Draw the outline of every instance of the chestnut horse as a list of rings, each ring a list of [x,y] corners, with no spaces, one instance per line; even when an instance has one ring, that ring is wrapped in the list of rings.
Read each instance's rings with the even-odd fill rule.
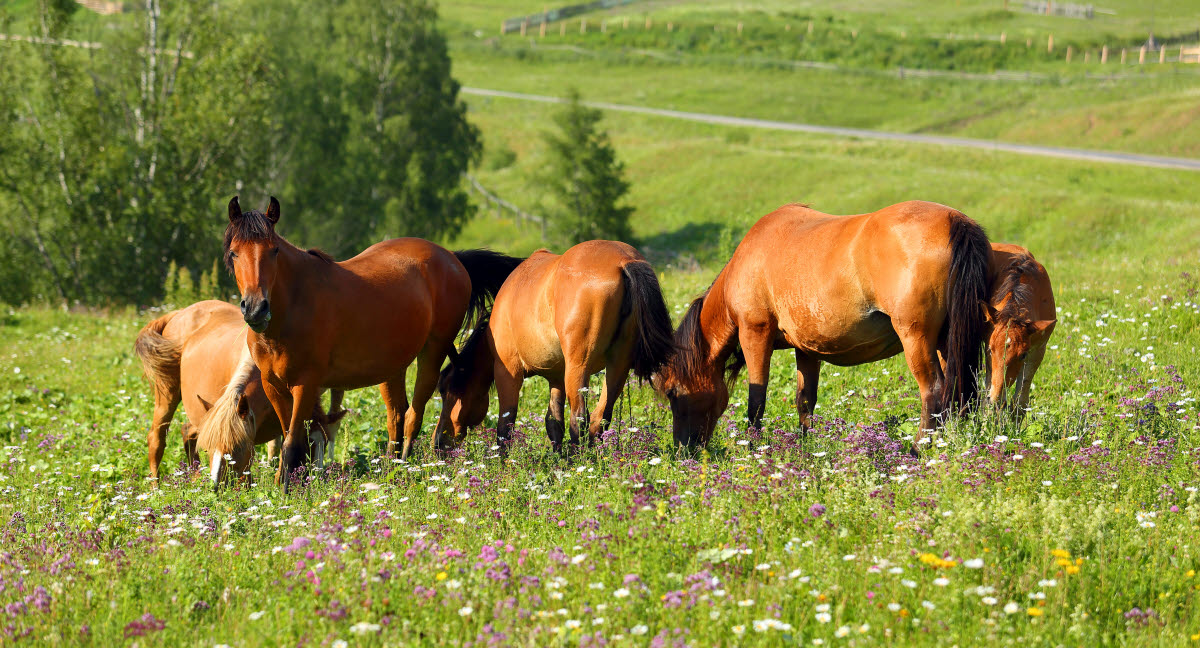
[[[528,375],[544,376],[550,387],[550,400],[545,419],[547,432],[556,451],[561,451],[564,434],[564,398],[570,405],[570,443],[579,444],[581,421],[589,417],[583,392],[590,376],[605,369],[604,388],[590,416],[589,438],[597,439],[609,421],[630,370],[645,380],[664,365],[672,350],[671,322],[654,270],[634,248],[622,242],[590,241],[576,245],[560,256],[541,249],[516,268],[497,294],[489,320],[478,325],[453,362],[443,370],[438,384],[443,400],[441,415],[435,431],[435,444],[443,450],[462,443],[468,428],[481,424],[487,412],[490,386],[496,384],[500,414],[497,433],[502,446],[507,441],[515,420],[522,383]]]
[[[960,212],[938,204],[915,201],[894,205],[870,214],[832,217],[800,205],[787,205],[760,219],[749,231],[706,293],[692,303],[676,332],[677,351],[657,384],[671,402],[677,444],[706,444],[728,403],[728,386],[744,365],[749,375],[748,419],[751,426],[761,426],[772,351],[783,348],[794,348],[798,380],[797,403],[802,425],[809,426],[822,362],[845,366],[877,361],[904,352],[921,394],[921,420],[916,442],[943,411],[963,408],[974,398],[986,323],[979,303],[988,297],[989,243],[982,228]],[[948,360],[944,371],[940,363],[939,352]]]
[[[381,241],[348,261],[337,262],[318,250],[303,250],[292,245],[274,231],[280,216],[279,202],[272,197],[267,212],[242,211],[235,196],[228,205],[229,219],[224,242],[226,264],[238,283],[250,359],[262,374],[264,390],[285,428],[281,465],[285,492],[291,471],[298,467],[309,441],[304,426],[322,388],[354,389],[378,384],[387,410],[388,456],[394,455],[403,428],[402,458],[408,457],[441,367],[467,314],[479,313],[520,260],[484,250],[453,253],[433,243],[412,237]],[[250,442],[244,433],[238,434],[232,400],[222,397],[200,430],[200,445],[215,448],[214,463],[230,448]],[[411,405],[406,395],[406,370],[415,359],[418,367]]]
[[[245,347],[244,332],[245,326],[238,308],[222,301],[209,300],[167,313],[146,325],[135,339],[135,351],[154,390],[155,406],[151,428],[148,437],[150,476],[157,482],[167,433],[176,409],[181,402],[190,422],[182,424],[181,434],[189,464],[198,460],[195,431],[214,401],[218,399],[237,368]],[[282,428],[263,391],[255,369],[236,403],[240,418],[250,431],[256,445],[272,441],[282,433]],[[330,416],[317,406],[314,416],[327,436],[332,438],[345,411],[340,408],[343,392],[335,391],[331,396]],[[237,466],[249,466],[251,456],[234,457]]]
[[[1019,422],[1027,409],[1032,379],[1043,359],[1048,341],[1056,323],[1056,307],[1049,277],[1044,267],[1022,246],[992,242],[991,268],[993,277],[990,299],[986,305],[988,332],[987,370],[990,402],[999,408],[1008,405]],[[1007,392],[1015,386],[1012,403],[1007,403]]]

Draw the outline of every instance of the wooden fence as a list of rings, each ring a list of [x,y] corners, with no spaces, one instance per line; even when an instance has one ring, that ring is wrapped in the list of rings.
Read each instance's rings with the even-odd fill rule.
[[[530,213],[494,194],[481,184],[476,177],[468,173],[466,176],[472,189],[479,194],[490,207],[497,218],[502,217],[506,212],[511,213],[515,223],[520,227],[530,224],[540,227],[541,231],[541,237],[544,241],[546,237],[546,222],[544,218]]]
[[[519,32],[524,36],[529,27],[541,26],[544,35],[545,25],[554,22],[558,22],[577,15],[598,10],[608,9],[631,4],[640,0],[595,0],[587,3],[572,5],[546,10],[540,13],[517,17],[504,20],[501,26],[501,34]]]

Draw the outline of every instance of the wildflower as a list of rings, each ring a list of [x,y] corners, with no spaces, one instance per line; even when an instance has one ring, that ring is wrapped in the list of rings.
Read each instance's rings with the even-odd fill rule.
[[[981,602],[989,606],[993,606],[997,604],[998,600],[994,597],[986,596],[981,599]]]
[[[856,554],[848,554],[844,556],[843,557],[843,561],[852,561],[856,558]]]
[[[820,612],[815,615],[815,619],[822,624],[827,624],[831,622],[832,616],[827,612]]]
[[[431,520],[437,519],[438,515],[436,513],[432,513],[427,516],[426,515],[426,519]]]
[[[1069,575],[1075,575],[1080,573],[1081,569],[1079,566],[1074,565],[1070,565],[1065,568],[1065,573]]]
[[[1039,587],[1053,587],[1057,586],[1057,580],[1053,579],[1043,579],[1038,582]]]
[[[749,607],[754,605],[755,603],[754,599],[745,599],[737,602],[738,607]]]
[[[471,615],[474,610],[470,605],[461,607],[458,611],[458,614],[462,617],[466,617]]]
[[[835,630],[835,636],[839,638],[843,638],[849,635],[851,631],[849,626],[844,625]]]
[[[446,588],[454,590],[461,587],[461,581],[456,579],[451,579],[445,583]]]
[[[592,624],[593,626],[602,625],[605,623],[605,619],[602,617],[597,617],[592,620]]]
[[[350,632],[357,634],[365,634],[375,632],[375,633],[379,632],[381,628],[380,624],[376,624],[365,622],[360,622],[350,627]]]
[[[565,621],[564,626],[569,629],[577,629],[581,627],[581,621],[573,619]]]
[[[444,571],[443,571],[436,573],[435,579],[439,581],[443,581],[444,580],[448,577],[448,573]]]
[[[911,589],[916,587],[917,583],[915,581],[904,579],[900,581],[902,585]]]
[[[256,621],[261,618],[265,615],[265,611],[255,611],[248,616],[251,621]]]
[[[741,637],[744,635],[746,629],[744,625],[734,625],[731,629],[736,636]],[[636,626],[639,627],[645,627],[643,626]],[[631,629],[631,633],[633,632]]]
[[[349,644],[344,640],[339,640],[332,641],[331,648],[348,648]]]
[[[1032,607],[1027,609],[1027,614],[1032,617],[1039,617],[1043,615],[1043,611],[1040,608]]]
[[[924,608],[931,611],[936,609],[936,605],[928,600],[923,600],[921,604]]]
[[[648,461],[649,465],[657,466],[657,465],[661,464],[662,459],[659,457],[655,457],[651,459]]]
[[[980,558],[975,558],[973,559],[969,559],[963,562],[963,566],[972,569],[981,569],[984,565],[984,561]]]
[[[579,565],[587,558],[587,554],[577,554],[571,560],[572,565]]]
[[[630,590],[626,588],[619,588],[612,593],[615,598],[624,598],[630,596]]]
[[[893,602],[888,604],[888,609],[893,612],[899,612],[901,608],[900,604],[896,603],[897,602]]]
[[[950,582],[948,578],[941,577],[934,580],[933,584],[940,587],[946,587]]]
[[[868,623],[863,623],[858,629],[859,634],[865,634],[870,631],[871,627]]]
[[[1010,615],[1014,614],[1020,610],[1020,606],[1016,603],[1011,601],[1005,605],[1003,609],[1005,613]]]
[[[634,626],[629,630],[630,634],[637,636],[645,635],[648,631],[648,626],[639,624]],[[743,631],[744,633],[744,626]]]
[[[831,608],[830,604],[820,604],[814,607],[817,612],[828,612]]]
[[[759,571],[764,571],[770,568],[772,566],[768,563],[762,563],[755,566],[755,569]]]

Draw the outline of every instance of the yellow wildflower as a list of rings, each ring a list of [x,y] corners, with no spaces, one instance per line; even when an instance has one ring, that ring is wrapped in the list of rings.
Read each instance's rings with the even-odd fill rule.
[[[1027,614],[1032,617],[1040,617],[1045,613],[1040,609],[1035,607],[1027,608]]]
[[[1066,567],[1072,565],[1071,561],[1067,559],[1060,558],[1056,560],[1056,565],[1062,567]]]
[[[1080,567],[1073,565],[1066,567],[1065,572],[1070,575],[1080,574]]]
[[[445,580],[448,576],[447,572],[443,571],[438,573],[437,573],[435,578],[439,581]]]
[[[1070,552],[1062,549],[1055,549],[1050,552],[1052,556],[1057,558],[1064,559],[1070,558]]]

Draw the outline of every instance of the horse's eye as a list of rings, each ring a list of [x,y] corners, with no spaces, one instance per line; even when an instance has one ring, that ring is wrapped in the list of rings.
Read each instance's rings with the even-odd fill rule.
[[[232,259],[236,259],[238,255],[236,253],[231,251],[230,253],[229,251],[229,258]]]

